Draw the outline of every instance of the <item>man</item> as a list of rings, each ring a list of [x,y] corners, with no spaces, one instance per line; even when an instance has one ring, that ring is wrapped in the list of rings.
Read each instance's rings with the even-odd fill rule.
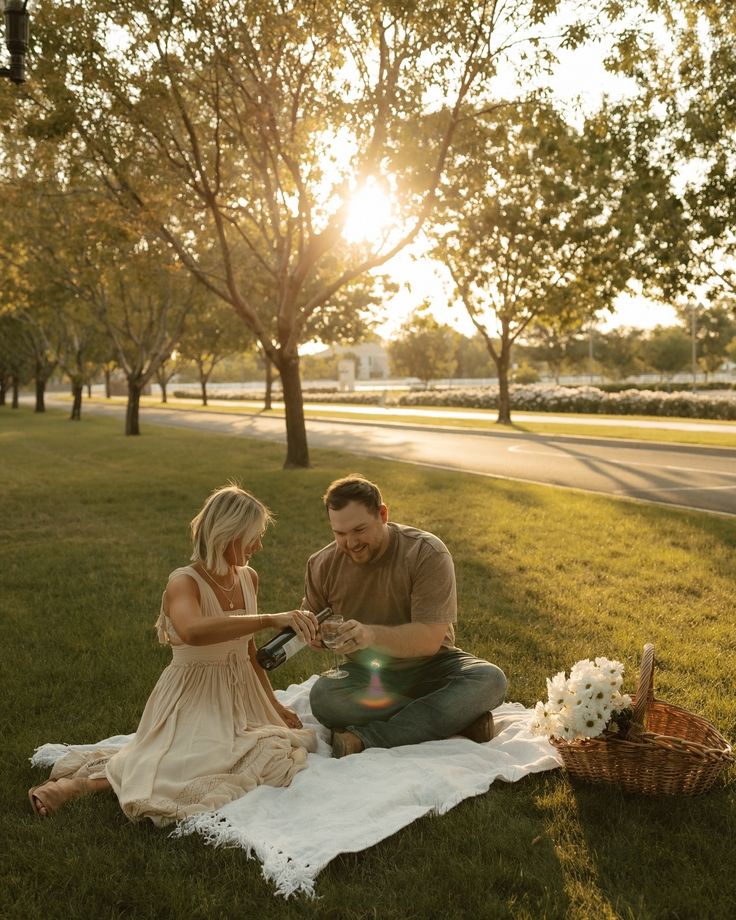
[[[491,740],[493,732],[491,710],[503,701],[508,681],[497,666],[473,657],[455,646],[453,625],[458,617],[453,559],[442,541],[430,533],[388,521],[388,511],[377,486],[362,477],[354,475],[332,482],[323,498],[335,541],[310,557],[307,564],[304,606],[315,611],[328,605],[344,617],[337,653],[348,656],[346,679],[319,678],[309,695],[313,714],[323,724],[333,729],[333,757],[358,753],[369,747],[393,747],[463,734],[479,742]]]

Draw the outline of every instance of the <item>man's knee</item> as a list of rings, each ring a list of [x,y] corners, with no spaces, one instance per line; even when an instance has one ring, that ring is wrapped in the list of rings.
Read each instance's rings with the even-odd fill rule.
[[[310,690],[310,707],[313,715],[321,724],[329,728],[339,728],[345,726],[344,715],[345,707],[341,688],[335,685],[340,682],[325,678],[317,680]]]
[[[499,667],[489,662],[478,659],[469,670],[469,676],[475,681],[484,698],[486,707],[492,709],[501,704],[505,699],[508,683],[506,676]]]
[[[491,708],[501,704],[505,700],[508,687],[508,680],[504,672],[497,666],[489,663],[490,673],[488,674],[487,681],[489,686],[489,690],[495,702]]]

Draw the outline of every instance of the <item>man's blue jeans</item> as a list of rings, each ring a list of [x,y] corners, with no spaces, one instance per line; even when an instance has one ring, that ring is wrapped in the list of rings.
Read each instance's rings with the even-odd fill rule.
[[[434,656],[420,659],[417,664],[394,670],[382,667],[379,657],[364,653],[341,666],[350,674],[344,679],[319,678],[312,688],[310,698],[312,712],[319,722],[332,729],[347,729],[361,739],[365,747],[391,747],[447,738],[458,734],[483,713],[496,707],[504,700],[507,686],[506,675],[496,666],[459,650],[443,649]]]

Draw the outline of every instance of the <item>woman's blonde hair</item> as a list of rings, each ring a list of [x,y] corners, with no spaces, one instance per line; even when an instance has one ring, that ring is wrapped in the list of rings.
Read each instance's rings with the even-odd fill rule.
[[[226,486],[215,490],[208,498],[201,510],[190,523],[193,548],[191,561],[205,566],[208,570],[218,574],[226,574],[229,568],[224,556],[227,545],[238,540],[247,545],[256,540],[273,519],[269,509],[252,495],[235,484],[231,483]]]

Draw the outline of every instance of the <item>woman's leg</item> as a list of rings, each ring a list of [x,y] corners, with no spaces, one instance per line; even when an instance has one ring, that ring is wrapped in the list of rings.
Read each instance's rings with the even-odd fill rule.
[[[83,776],[78,776],[71,778],[61,778],[57,780],[50,780],[43,784],[29,790],[29,799],[35,813],[40,817],[51,817],[63,805],[70,801],[83,795],[99,793],[112,788],[106,777],[90,778]]]

